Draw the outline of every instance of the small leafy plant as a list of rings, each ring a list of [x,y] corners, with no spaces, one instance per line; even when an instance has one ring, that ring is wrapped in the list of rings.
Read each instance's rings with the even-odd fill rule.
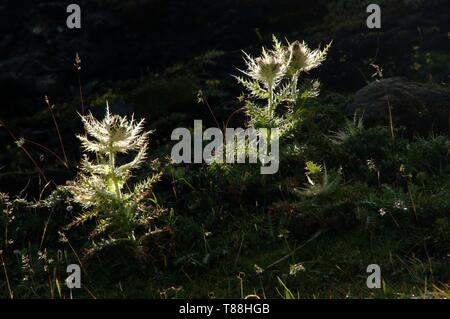
[[[308,161],[305,168],[306,170],[306,177],[308,181],[308,185],[304,188],[298,189],[293,189],[294,193],[301,196],[310,197],[314,197],[323,195],[327,195],[332,193],[336,190],[339,185],[340,181],[340,177],[339,175],[332,180],[330,180],[329,175],[325,166],[323,168],[322,166],[310,161]]]
[[[105,118],[100,122],[91,115],[81,116],[87,135],[78,135],[84,151],[95,154],[96,161],[91,160],[86,153],[81,162],[81,171],[75,181],[69,182],[67,188],[73,196],[74,201],[82,206],[83,212],[68,227],[78,225],[95,218],[96,224],[91,234],[92,238],[105,233],[109,239],[130,239],[135,240],[135,230],[141,226],[149,233],[151,229],[151,221],[161,210],[153,193],[151,187],[160,177],[159,172],[130,188],[127,182],[132,175],[132,171],[140,168],[145,159],[148,146],[148,137],[152,132],[144,132],[144,119],[138,122],[132,117],[130,121],[125,117],[111,114],[107,105]],[[134,151],[138,152],[130,161],[119,164],[119,157]],[[145,203],[148,198],[157,207],[150,207]]]

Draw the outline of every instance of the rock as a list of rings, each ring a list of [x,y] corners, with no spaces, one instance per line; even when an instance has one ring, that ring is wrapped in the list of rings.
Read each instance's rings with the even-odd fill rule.
[[[364,114],[364,122],[368,125],[374,125],[389,126],[389,115],[388,100],[391,107],[394,127],[399,128],[404,127],[408,135],[413,135],[417,133],[425,135],[431,132],[447,134],[449,129],[450,93],[442,88],[436,85],[414,82],[402,77],[385,78],[380,81],[371,83],[356,93],[354,100],[347,108],[348,115],[353,115],[356,111],[359,114]]]

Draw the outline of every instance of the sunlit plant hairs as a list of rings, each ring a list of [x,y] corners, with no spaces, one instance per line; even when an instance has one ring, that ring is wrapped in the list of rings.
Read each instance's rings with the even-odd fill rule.
[[[250,125],[257,127],[278,127],[282,133],[287,131],[296,124],[298,106],[307,99],[319,95],[319,81],[306,81],[300,85],[298,80],[302,74],[320,66],[325,59],[331,43],[322,50],[318,49],[311,50],[306,43],[297,41],[284,45],[273,35],[273,48],[269,50],[263,47],[261,56],[254,58],[244,52],[244,58],[247,70],[239,70],[244,76],[235,76],[238,82],[242,84],[249,94],[245,100],[245,110],[250,119]],[[281,112],[281,105],[286,105],[285,111]]]
[[[77,179],[68,183],[67,188],[73,196],[73,200],[81,205],[83,209],[83,213],[77,217],[71,226],[80,224],[95,217],[97,224],[91,236],[106,232],[112,237],[124,237],[129,238],[134,237],[133,231],[139,225],[148,223],[155,210],[150,210],[145,205],[145,198],[151,195],[151,185],[159,178],[160,174],[155,174],[131,188],[127,183],[133,171],[141,166],[146,158],[150,131],[144,131],[144,120],[136,121],[134,117],[130,119],[116,115],[112,115],[107,104],[105,118],[99,122],[91,113],[87,115],[80,115],[87,135],[77,135],[85,152]],[[130,152],[138,152],[128,161],[120,161],[120,157],[128,158]],[[93,153],[95,160],[90,159],[86,153]],[[151,198],[155,203],[156,197]]]

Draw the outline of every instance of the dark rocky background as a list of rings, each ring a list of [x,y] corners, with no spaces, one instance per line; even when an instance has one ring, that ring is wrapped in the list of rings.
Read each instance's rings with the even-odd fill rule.
[[[333,40],[332,50],[324,66],[315,74],[323,84],[322,92],[325,97],[333,91],[349,98],[349,117],[358,105],[371,109],[367,113],[369,123],[384,120],[377,110],[377,103],[371,103],[371,95],[383,99],[376,87],[359,93],[352,104],[352,95],[372,81],[373,69],[368,65],[372,62],[383,67],[385,78],[401,76],[411,82],[397,83],[397,91],[402,107],[406,96],[415,101],[422,99],[416,111],[402,112],[394,116],[407,117],[398,121],[403,124],[414,123],[414,130],[420,133],[431,128],[437,131],[448,131],[449,96],[447,86],[450,73],[450,2],[446,0],[408,1],[378,1],[382,8],[382,30],[369,30],[365,25],[367,14],[364,9],[370,1],[344,0],[289,1],[251,0],[195,0],[77,1],[82,9],[82,30],[69,30],[66,26],[66,7],[71,1],[32,1],[16,0],[3,2],[0,6],[0,117],[16,135],[38,141],[53,149],[57,149],[59,143],[43,99],[47,94],[53,103],[66,106],[55,111],[68,147],[76,145],[72,137],[79,125],[73,111],[79,104],[78,80],[73,65],[75,54],[79,53],[82,60],[81,77],[86,106],[92,108],[108,97],[118,111],[128,113],[134,110],[140,115],[149,117],[161,136],[168,133],[174,121],[158,125],[164,118],[178,114],[183,119],[190,118],[199,113],[208,117],[195,103],[195,90],[210,87],[211,98],[219,114],[227,115],[237,106],[235,98],[240,92],[230,75],[242,64],[240,49],[257,54],[260,46],[268,43],[272,34],[292,40],[303,39],[315,47]],[[26,184],[28,164],[7,133],[4,129],[0,133],[0,191],[17,191]],[[58,165],[45,156],[42,165],[57,169]],[[76,160],[77,153],[75,148],[68,156]],[[419,92],[420,97],[411,97],[410,92]],[[42,154],[36,150],[36,156],[42,158]],[[208,60],[212,55],[214,64]],[[417,126],[417,119],[423,123]]]

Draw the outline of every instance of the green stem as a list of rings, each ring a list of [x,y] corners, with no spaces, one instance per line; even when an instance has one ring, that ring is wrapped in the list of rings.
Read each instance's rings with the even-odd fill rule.
[[[292,80],[292,92],[291,92],[293,96],[295,96],[297,91],[298,81],[298,73],[297,73],[293,75]]]
[[[383,87],[387,100],[388,109],[389,115],[389,119],[390,131],[392,140],[395,140],[394,127],[392,115],[392,108],[390,102],[388,93],[386,88],[384,84],[383,83]]]
[[[117,177],[115,174],[115,157],[113,152],[110,152],[109,155],[110,173],[111,178],[112,176],[112,181],[113,181],[116,194],[117,197],[120,201],[121,197],[121,192],[118,184]]]
[[[268,87],[269,92],[268,105],[269,115],[271,119],[273,116],[273,85],[271,82]]]

